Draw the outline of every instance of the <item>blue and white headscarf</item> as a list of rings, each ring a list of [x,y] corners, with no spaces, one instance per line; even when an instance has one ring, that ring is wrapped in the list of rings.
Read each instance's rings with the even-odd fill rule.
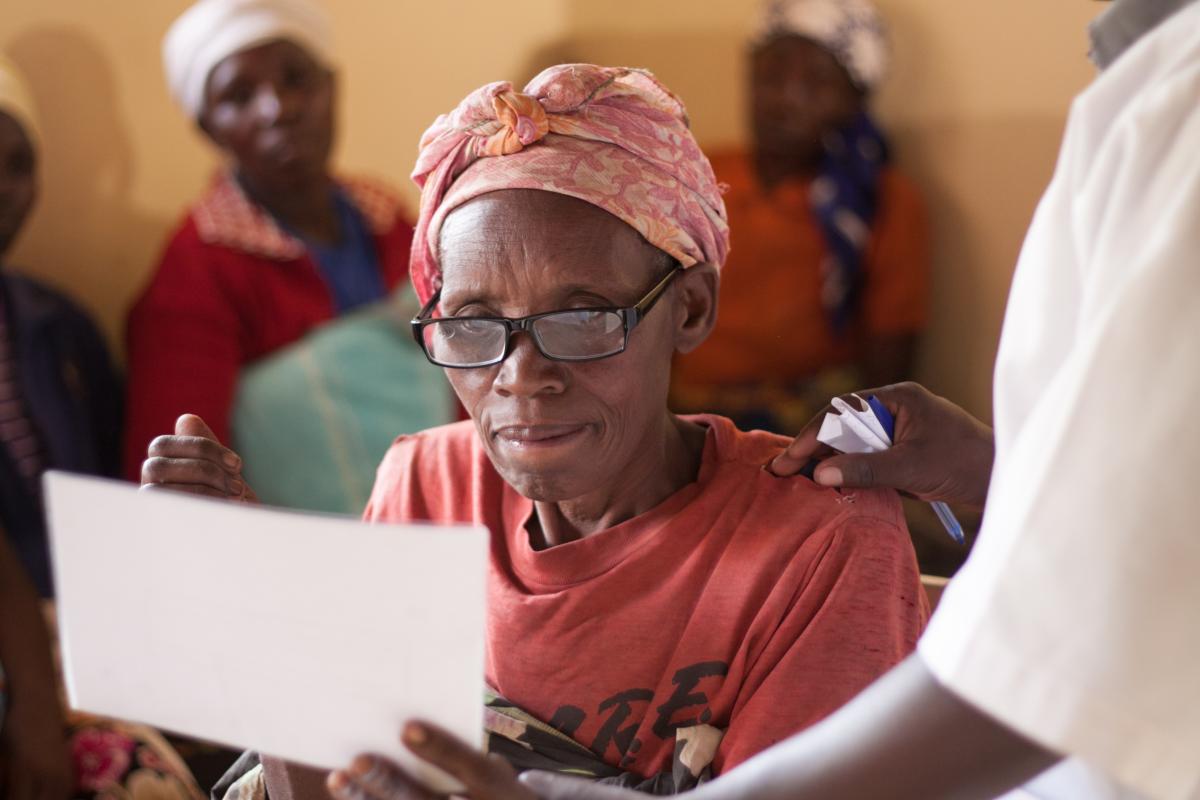
[[[812,208],[830,252],[822,268],[821,301],[835,334],[843,334],[857,310],[862,282],[863,262],[877,210],[879,178],[889,159],[889,146],[882,132],[865,111],[843,128],[825,136],[825,153],[811,191]],[[885,76],[890,58],[886,27],[875,6],[868,0],[772,0],[764,6],[755,39],[760,45],[776,37],[789,35],[805,37],[827,49],[844,68],[855,85],[866,94],[874,91]]]
[[[873,91],[885,76],[889,66],[890,56],[886,26],[881,15],[869,0],[770,0],[763,6],[756,28],[754,41],[761,43],[782,35],[794,35],[811,39],[829,50],[849,74],[853,82],[865,92]]]

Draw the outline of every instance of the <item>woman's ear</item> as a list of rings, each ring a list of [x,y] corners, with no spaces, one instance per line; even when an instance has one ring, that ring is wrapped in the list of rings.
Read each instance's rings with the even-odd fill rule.
[[[720,279],[718,270],[712,264],[697,264],[683,270],[676,282],[676,304],[678,319],[675,346],[677,353],[690,353],[707,339],[716,323],[718,306],[718,296]]]

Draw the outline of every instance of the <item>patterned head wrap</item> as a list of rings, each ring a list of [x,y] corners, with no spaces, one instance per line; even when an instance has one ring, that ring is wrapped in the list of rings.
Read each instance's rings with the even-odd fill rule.
[[[332,28],[328,18],[321,8],[305,0],[200,0],[189,8],[172,24],[163,41],[163,59],[166,76],[172,96],[191,118],[196,119],[202,110],[206,84],[211,71],[228,56],[273,40],[286,39],[301,45],[320,61],[328,64],[332,47]]]
[[[423,303],[441,286],[439,232],[447,214],[470,199],[489,192],[506,189],[537,189],[576,197],[608,211],[637,230],[649,242],[677,259],[685,267],[704,262],[720,268],[728,251],[729,239],[725,208],[710,164],[691,135],[683,103],[647,71],[576,64],[548,68],[517,93],[509,82],[490,83],[469,94],[452,113],[440,116],[422,137],[413,179],[423,189],[410,266],[413,284]]]
[[[36,148],[40,145],[40,132],[37,118],[30,91],[20,72],[14,64],[4,57],[0,55],[0,111],[9,115],[23,128],[26,135]]]
[[[874,91],[885,76],[889,65],[889,52],[886,27],[880,14],[870,0],[768,0],[757,26],[755,41],[761,43],[782,35],[797,35],[813,40],[831,52],[859,88],[865,91]]]

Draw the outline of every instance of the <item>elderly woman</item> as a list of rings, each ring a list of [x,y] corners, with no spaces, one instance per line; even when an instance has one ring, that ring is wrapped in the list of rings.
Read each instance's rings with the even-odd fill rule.
[[[365,517],[368,521],[474,521],[492,531],[488,629],[489,748],[519,767],[554,768],[665,794],[685,789],[824,717],[911,650],[927,613],[896,496],[872,491],[843,496],[800,477],[780,478],[765,468],[790,442],[781,436],[740,432],[727,419],[709,415],[678,417],[666,405],[672,355],[697,348],[715,324],[720,271],[729,236],[717,183],[690,132],[682,103],[646,71],[570,64],[546,70],[519,93],[508,83],[493,83],[474,92],[423,136],[415,177],[424,190],[412,258],[414,284],[425,305],[412,326],[430,361],[444,369],[471,420],[399,438],[383,462]],[[163,437],[153,443],[142,474],[145,483],[225,495],[239,480],[236,456],[209,438]]]
[[[929,232],[920,191],[891,159],[887,139],[871,117],[870,102],[888,72],[888,49],[884,22],[870,0],[767,0],[748,56],[751,148],[713,154],[716,178],[729,186],[725,199],[736,245],[722,289],[720,325],[701,349],[677,360],[672,393],[678,407],[722,411],[743,426],[786,432],[798,430],[830,397],[865,385],[879,386],[911,378],[916,341],[928,320]]]
[[[304,0],[199,0],[172,25],[162,46],[168,82],[177,102],[224,158],[226,165],[171,238],[157,270],[128,317],[129,423],[126,439],[127,472],[136,477],[149,440],[186,411],[201,413],[221,438],[233,438],[252,467],[264,461],[291,464],[286,473],[277,467],[258,477],[264,501],[292,505],[346,484],[319,509],[359,511],[370,490],[372,467],[397,433],[450,421],[454,407],[442,380],[419,380],[424,361],[407,333],[390,295],[405,286],[412,232],[394,192],[375,181],[335,179],[329,172],[336,96],[329,21],[319,7]],[[364,466],[345,475],[335,466],[354,462]]]

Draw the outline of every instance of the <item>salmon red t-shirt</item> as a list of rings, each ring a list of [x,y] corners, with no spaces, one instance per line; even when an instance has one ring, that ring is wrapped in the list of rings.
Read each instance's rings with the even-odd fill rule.
[[[575,738],[612,765],[647,777],[670,767],[677,728],[706,723],[725,732],[713,766],[718,773],[825,717],[912,651],[929,613],[897,496],[885,491],[837,492],[803,478],[777,478],[762,468],[789,440],[762,432],[740,432],[726,418],[703,415],[687,418],[708,428],[699,477],[646,513],[583,539],[539,551],[532,549],[526,527],[534,505],[503,481],[488,459],[471,421],[400,437],[382,462],[365,518],[374,521],[470,522],[485,525],[492,534],[489,569],[486,679],[503,697]]]

